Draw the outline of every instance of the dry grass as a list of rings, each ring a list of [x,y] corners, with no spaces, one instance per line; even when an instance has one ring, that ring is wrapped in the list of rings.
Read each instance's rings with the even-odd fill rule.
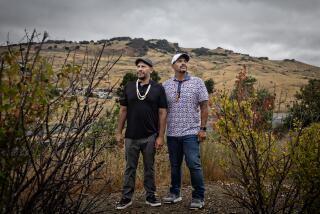
[[[307,83],[310,78],[320,78],[320,68],[295,61],[260,60],[257,58],[234,53],[223,56],[219,55],[205,56],[197,56],[192,53],[192,49],[182,48],[182,50],[191,53],[191,58],[189,68],[190,73],[205,79],[212,78],[216,83],[215,88],[220,89],[225,88],[231,90],[236,77],[243,65],[247,65],[248,73],[256,78],[260,87],[264,87],[275,93],[278,99],[282,99],[285,97],[286,102],[281,107],[281,111],[285,111],[288,104],[294,99],[294,95],[299,88]],[[126,53],[128,41],[112,41],[105,51],[106,55],[103,55],[101,64],[120,54],[121,50],[124,55],[111,71],[108,78],[102,81],[101,87],[108,87],[112,85],[122,78],[125,73],[130,72],[136,73],[134,63],[136,57],[132,57]],[[43,48],[42,55],[54,59],[54,68],[58,70],[63,63],[67,52],[63,49],[66,46],[73,48],[79,45],[80,49],[76,51],[75,55],[70,57],[70,61],[81,62],[85,53],[87,47],[89,50],[89,55],[93,56],[101,46],[92,44],[86,45],[80,45],[75,43],[71,44],[59,44],[58,47],[48,51],[48,46],[53,46],[53,44],[45,44]],[[153,60],[154,64],[154,68],[160,75],[162,82],[174,75],[170,63],[172,54],[164,53],[153,49],[149,49],[146,56]],[[216,49],[212,52],[221,54],[225,53],[225,49]],[[0,53],[5,49],[1,46]]]
[[[106,164],[102,171],[100,171],[100,175],[102,179],[100,184],[96,184],[94,188],[101,188],[101,184],[109,180],[111,181],[111,185],[107,189],[106,191],[111,192],[118,191],[122,189],[123,178],[124,174],[125,167],[124,148],[115,147],[110,149],[106,149],[104,153],[99,158],[99,160],[104,160]],[[201,159],[204,175],[205,181],[208,182],[220,180],[225,180],[224,170],[221,165],[227,153],[221,145],[216,143],[214,137],[209,137],[209,139],[201,144]],[[157,151],[155,159],[155,169],[156,185],[159,187],[170,187],[170,166],[168,152],[166,145],[161,151]],[[143,189],[143,168],[142,155],[140,155],[138,169],[137,167],[136,182],[136,189]],[[183,168],[183,176],[182,185],[190,185],[190,178],[189,171],[184,161],[182,168]]]

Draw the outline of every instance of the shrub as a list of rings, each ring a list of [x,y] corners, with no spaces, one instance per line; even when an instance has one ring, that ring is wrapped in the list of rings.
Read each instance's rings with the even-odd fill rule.
[[[212,55],[210,51],[209,53],[210,49],[202,47],[200,48],[198,48],[192,49],[192,52],[196,54],[198,56],[203,56]]]
[[[79,44],[90,44],[90,42],[85,40],[83,41],[79,41]]]
[[[98,179],[96,172],[104,165],[103,161],[97,161],[97,157],[106,146],[106,144],[96,144],[94,140],[89,147],[82,146],[85,137],[92,124],[96,120],[103,108],[104,103],[97,99],[93,99],[86,96],[77,96],[73,94],[80,84],[85,84],[89,93],[99,86],[98,76],[106,76],[116,62],[108,62],[102,68],[110,68],[97,71],[96,67],[99,63],[104,47],[93,62],[76,64],[73,60],[69,60],[67,55],[62,66],[59,70],[61,74],[58,79],[51,63],[40,54],[47,34],[45,33],[37,51],[32,53],[32,42],[38,35],[35,30],[31,35],[25,36],[30,40],[25,52],[17,52],[14,47],[8,47],[9,51],[0,54],[0,60],[0,110],[0,205],[0,213],[84,213],[91,212],[100,200],[98,196],[103,190],[99,191],[94,194],[90,191],[93,183]],[[86,79],[80,79],[85,74]],[[105,180],[104,185],[109,183]]]
[[[265,111],[256,107],[258,106],[262,107],[266,105],[266,110],[274,105],[267,104],[262,104],[261,100],[265,100],[269,95],[266,91],[262,90],[257,94],[252,86],[252,81],[246,84],[239,80],[247,80],[244,75],[240,75],[236,84],[238,91],[234,91],[235,98],[229,98],[227,91],[218,91],[212,98],[212,109],[217,118],[214,126],[220,136],[221,143],[226,146],[226,150],[230,151],[230,155],[226,159],[229,166],[226,173],[235,184],[225,186],[228,195],[251,213],[301,213],[306,212],[313,213],[318,211],[319,197],[320,197],[319,190],[320,177],[319,162],[319,124],[313,126],[308,129],[304,130],[300,123],[297,123],[297,129],[290,131],[291,135],[287,137],[287,141],[278,142],[276,137],[273,134],[272,126],[261,126],[261,118],[257,116],[257,111]],[[247,85],[249,88],[242,88]]]
[[[88,132],[88,134],[85,139],[84,141],[87,146],[92,144],[94,138],[94,142],[98,144],[105,144],[109,147],[110,146],[112,147],[116,145],[115,133],[116,133],[117,126],[117,122],[119,111],[120,108],[118,104],[115,104],[111,109],[107,110],[107,112],[102,117],[92,124],[91,128]]]
[[[300,91],[296,93],[295,98],[296,96],[296,100],[293,105],[289,110],[289,115],[285,122],[288,127],[292,127],[295,120],[298,120],[302,122],[303,126],[307,126],[313,122],[320,122],[320,80],[314,79],[310,80],[309,80],[308,84],[300,88]]]
[[[204,82],[207,90],[209,94],[213,93],[215,83],[214,82],[212,78],[209,79]]]
[[[320,123],[314,123],[304,130],[303,131],[301,136],[297,145],[290,145],[291,149],[290,149],[293,162],[293,166],[291,174],[299,192],[299,200],[301,212],[312,213],[318,213],[320,208],[320,132],[319,134],[320,127]]]
[[[137,80],[137,76],[134,74],[130,72],[129,72],[124,75],[119,87],[117,90],[116,94],[119,96],[122,96],[123,95],[123,91],[126,84],[131,81],[135,81]]]
[[[254,103],[252,103],[252,110],[254,114],[255,120],[255,127],[264,128],[268,128],[272,126],[272,121],[273,111],[274,107],[275,95],[273,95],[267,90],[263,88],[257,90],[253,87],[257,80],[251,76],[247,76],[246,70],[246,66],[244,66],[243,70],[239,72],[234,88],[231,94],[231,99],[235,99],[239,102],[245,100],[249,100]]]
[[[142,38],[134,38],[136,39],[132,39],[128,44],[128,46],[134,49],[137,55],[138,56],[142,56],[146,55],[146,54],[148,50],[147,42]]]

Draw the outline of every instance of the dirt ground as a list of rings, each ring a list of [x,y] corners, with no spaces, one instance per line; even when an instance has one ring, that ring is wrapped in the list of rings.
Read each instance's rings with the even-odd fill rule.
[[[163,204],[159,207],[152,207],[145,204],[145,196],[143,191],[136,191],[134,195],[133,202],[131,206],[124,210],[115,210],[116,202],[121,198],[121,193],[113,193],[106,198],[105,203],[103,203],[101,209],[103,213],[117,213],[121,214],[126,213],[134,214],[147,213],[153,213],[151,214],[161,213],[222,213],[234,214],[239,213],[247,213],[241,208],[237,207],[237,204],[229,198],[224,195],[224,191],[222,187],[222,183],[218,182],[216,183],[206,184],[205,203],[205,207],[200,210],[189,210],[189,205],[191,200],[191,196],[192,186],[187,186],[182,188],[182,196],[183,200],[181,202],[174,204]],[[160,199],[167,194],[168,189],[164,187],[159,187],[157,193],[157,197]]]

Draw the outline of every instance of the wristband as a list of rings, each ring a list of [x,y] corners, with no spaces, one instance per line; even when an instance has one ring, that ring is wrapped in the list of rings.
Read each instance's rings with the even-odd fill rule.
[[[206,131],[208,129],[205,127],[200,127],[201,132],[202,131]]]

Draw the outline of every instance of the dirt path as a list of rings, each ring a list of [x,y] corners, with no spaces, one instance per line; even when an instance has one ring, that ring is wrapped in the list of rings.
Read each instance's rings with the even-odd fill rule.
[[[120,193],[114,193],[109,196],[104,203],[102,208],[104,211],[104,213],[133,213],[137,214],[144,213],[185,213],[226,213],[230,214],[241,213],[245,213],[244,209],[238,208],[236,203],[235,203],[224,195],[222,185],[221,183],[206,184],[205,203],[206,203],[204,209],[194,211],[189,209],[189,204],[191,200],[191,192],[192,188],[190,186],[182,188],[182,195],[183,199],[182,202],[175,204],[164,204],[160,207],[151,207],[145,204],[145,196],[143,191],[135,192],[133,200],[133,204],[129,208],[120,211],[115,209],[116,203],[119,199],[121,195]],[[158,188],[157,194],[158,198],[161,198],[167,194],[167,188],[160,187],[162,188]]]

